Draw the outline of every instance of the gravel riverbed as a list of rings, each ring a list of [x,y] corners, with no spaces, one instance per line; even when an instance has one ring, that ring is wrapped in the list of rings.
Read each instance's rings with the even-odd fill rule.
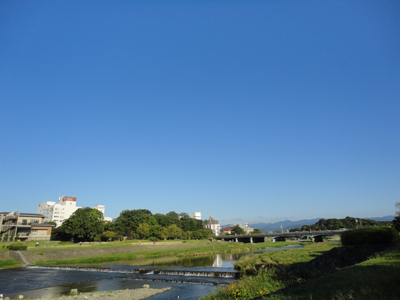
[[[50,299],[54,300],[82,300],[86,299],[91,300],[104,300],[108,299],[113,300],[137,300],[144,299],[163,292],[169,291],[172,287],[161,288],[163,289],[144,288],[128,290],[121,290],[111,291],[97,292],[83,293],[73,296],[69,296],[65,295],[60,297]],[[36,298],[39,300],[48,300],[51,298]]]

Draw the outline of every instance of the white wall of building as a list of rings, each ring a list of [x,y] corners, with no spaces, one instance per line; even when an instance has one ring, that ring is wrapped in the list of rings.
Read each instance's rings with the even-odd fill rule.
[[[98,210],[103,213],[103,217],[105,214],[105,205],[95,205],[93,208]]]
[[[198,220],[201,220],[201,212],[193,212],[191,217]]]
[[[62,222],[67,219],[78,209],[83,207],[76,206],[76,197],[66,197],[62,196],[64,197],[59,197],[58,203],[50,201],[43,202],[38,204],[37,213],[45,216],[45,222],[52,221],[56,223],[57,227],[61,226]]]

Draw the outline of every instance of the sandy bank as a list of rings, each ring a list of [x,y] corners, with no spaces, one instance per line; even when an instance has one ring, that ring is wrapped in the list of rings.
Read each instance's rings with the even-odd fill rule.
[[[72,296],[63,296],[55,298],[51,298],[55,300],[78,300],[82,299],[82,300],[86,299],[93,300],[103,300],[107,299],[118,300],[124,300],[128,299],[133,300],[137,300],[144,299],[163,292],[170,291],[171,287],[159,289],[148,288],[144,288],[128,290],[124,290],[108,291],[100,292],[82,293],[78,295]],[[49,298],[36,298],[42,300],[46,300],[51,299]]]

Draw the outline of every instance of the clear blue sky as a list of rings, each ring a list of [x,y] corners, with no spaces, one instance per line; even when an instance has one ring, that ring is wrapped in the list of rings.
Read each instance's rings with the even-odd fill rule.
[[[310,218],[375,217],[394,214],[395,204],[400,198],[400,1],[81,1],[3,1],[0,8],[0,211],[36,212],[37,203],[45,201],[57,201],[59,195],[76,196],[79,206],[106,205],[106,216],[117,217],[122,210],[145,208],[157,213],[201,211],[203,219],[211,215],[224,224],[238,222],[267,222]]]

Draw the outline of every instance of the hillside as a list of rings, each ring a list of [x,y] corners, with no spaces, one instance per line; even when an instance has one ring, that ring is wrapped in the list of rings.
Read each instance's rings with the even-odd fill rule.
[[[300,228],[305,225],[309,225],[309,226],[317,224],[319,220],[346,220],[344,219],[330,219],[317,218],[313,219],[305,219],[296,221],[292,221],[288,220],[272,223],[257,223],[249,224],[250,227],[259,229],[263,232],[276,231],[281,231],[281,224],[284,231],[297,228],[301,229]],[[379,217],[365,218],[359,219],[361,218],[351,218],[354,219],[361,220],[362,226],[369,224],[373,224],[378,225],[370,221],[385,222],[383,221],[390,222],[396,217],[390,214],[389,216]],[[342,225],[338,223],[338,225],[346,228],[343,223],[343,221],[341,221]],[[352,228],[355,226],[353,226],[348,228]],[[386,223],[381,223],[382,225]],[[332,221],[331,222],[335,223]],[[372,225],[367,225],[370,226]]]

